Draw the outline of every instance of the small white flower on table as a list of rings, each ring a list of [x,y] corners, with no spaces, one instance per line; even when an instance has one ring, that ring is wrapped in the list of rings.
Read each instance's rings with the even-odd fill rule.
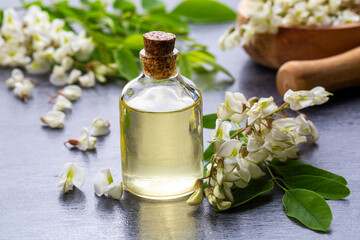
[[[122,182],[118,183],[115,183],[112,176],[109,168],[101,168],[95,177],[94,182],[94,189],[97,196],[100,197],[105,194],[112,197],[112,198],[117,199],[119,200],[122,196],[123,192],[123,187]]]
[[[107,135],[109,133],[110,123],[108,120],[104,120],[102,117],[98,117],[94,119],[92,123],[92,126],[94,126],[94,128],[91,132],[91,135],[94,136],[100,136]]]
[[[69,192],[67,191],[73,190],[73,186],[80,188],[83,184],[85,180],[85,172],[81,165],[74,163],[67,163],[63,168],[59,175],[59,179],[60,181],[58,186],[63,188],[63,193]]]
[[[55,110],[51,110],[53,111],[49,111],[45,116],[43,116],[40,118],[42,122],[49,126],[51,128],[62,128],[64,123],[65,115],[63,112]]]

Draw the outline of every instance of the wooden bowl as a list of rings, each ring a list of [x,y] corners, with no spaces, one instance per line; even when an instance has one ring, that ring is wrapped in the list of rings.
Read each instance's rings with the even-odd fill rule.
[[[284,26],[280,26],[277,34],[256,34],[253,42],[243,47],[249,56],[255,61],[260,64],[268,67],[277,69],[286,62],[292,60],[309,60],[323,58],[339,54],[356,47],[360,45],[360,23],[354,23],[338,26],[326,26],[320,27],[300,26],[294,27]],[[247,22],[246,0],[244,0],[239,4],[238,15],[238,22],[240,25]]]

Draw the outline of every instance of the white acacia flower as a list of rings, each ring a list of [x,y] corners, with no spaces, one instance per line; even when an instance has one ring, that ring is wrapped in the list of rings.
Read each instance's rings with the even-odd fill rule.
[[[96,83],[95,80],[95,76],[93,72],[91,71],[88,72],[88,73],[80,77],[79,78],[80,85],[83,87],[90,88],[90,87],[94,87]]]
[[[54,52],[54,48],[53,47],[49,47],[44,50],[36,51],[33,54],[33,61],[25,66],[26,69],[28,73],[33,74],[43,74],[47,73],[51,70],[52,58]]]
[[[81,130],[80,135],[78,142],[77,148],[82,151],[85,151],[89,149],[91,150],[95,148],[95,143],[96,145],[97,140],[95,137],[91,137],[89,133],[89,130],[85,127]]]
[[[14,42],[22,42],[25,40],[25,36],[22,32],[22,23],[19,16],[13,8],[5,8],[3,12],[3,19],[1,28],[1,32],[4,37],[9,41]]]
[[[80,75],[81,77],[82,72],[80,70],[76,69],[72,69],[67,80],[67,84],[74,84],[78,82]]]
[[[105,83],[107,81],[105,75],[109,74],[108,73],[108,69],[107,66],[103,64],[100,64],[96,66],[94,70],[95,77],[97,81],[101,83]]]
[[[294,110],[299,110],[314,105],[313,102],[313,93],[310,91],[303,90],[299,91],[295,91],[295,92],[290,89],[284,94],[284,99],[283,97],[284,102],[289,103],[291,109]]]
[[[22,99],[26,102],[27,102],[27,99],[32,96],[33,91],[34,87],[33,83],[29,79],[25,79],[20,82],[16,82],[14,88],[13,93],[18,97]]]
[[[46,11],[42,11],[40,7],[36,5],[31,5],[27,11],[25,16],[24,17],[24,23],[26,24],[25,31],[27,35],[33,35],[34,32],[40,32],[48,35],[50,26],[50,22],[48,13]]]
[[[229,140],[230,138],[230,131],[232,127],[230,122],[226,121],[223,122],[222,120],[218,118],[216,121],[216,126],[215,130],[214,130],[212,135],[213,139],[219,138],[223,140]]]
[[[94,128],[91,132],[91,135],[94,136],[98,136],[107,135],[109,133],[110,123],[108,120],[103,120],[103,118],[102,117],[98,117],[94,119],[92,123],[92,126],[94,126]]]
[[[235,157],[238,155],[242,142],[236,139],[231,139],[226,141],[221,145],[217,154],[217,156],[227,158],[231,157]]]
[[[269,157],[269,153],[267,149],[264,147],[265,141],[262,137],[256,136],[248,136],[248,140],[247,147],[248,154],[246,157],[246,159],[256,164],[257,164],[265,160]]]
[[[189,206],[194,206],[200,204],[202,202],[203,198],[203,190],[202,188],[199,188],[195,189],[195,191],[189,198],[186,202],[186,204],[191,205]]]
[[[314,95],[313,99],[313,103],[316,105],[320,105],[328,101],[329,99],[328,95],[329,96],[332,96],[333,94],[329,92],[327,92],[323,87],[319,87],[319,86],[310,90],[313,94]]]
[[[119,200],[122,196],[123,192],[123,187],[122,182],[118,183],[115,183],[112,176],[109,168],[101,168],[95,177],[94,182],[94,189],[97,196],[100,197],[105,194],[112,197],[112,198],[117,199]]]
[[[40,118],[42,122],[49,126],[51,128],[62,128],[64,123],[65,115],[63,112],[54,110],[50,110],[45,116],[43,116]]]
[[[222,104],[221,107],[217,107],[217,114],[218,118],[224,121],[230,119],[230,118],[233,114],[233,112],[229,109],[227,108],[225,104]]]
[[[76,101],[77,99],[81,97],[82,93],[82,91],[80,87],[76,85],[70,85],[63,88],[63,89],[58,91],[59,94],[62,95],[68,99],[72,101]]]
[[[52,41],[56,43],[58,46],[60,43],[60,37],[62,30],[63,32],[63,28],[65,25],[65,21],[62,19],[54,19],[51,23],[49,34],[50,37]]]
[[[294,140],[295,144],[297,144],[302,143],[307,141],[306,137],[297,133],[297,129],[299,128],[299,123],[294,119],[296,118],[281,118],[283,119],[278,119],[272,122],[272,125],[274,130],[272,130],[275,134],[274,136],[278,135],[282,136],[281,135],[285,134],[286,138],[290,136],[288,134],[289,132],[292,136]],[[280,130],[280,132],[278,131],[276,130]],[[286,131],[286,135],[285,133]]]
[[[265,174],[260,168],[258,165],[252,162],[247,160],[247,159],[240,158],[239,163],[240,166],[245,169],[249,172],[251,178],[256,179],[257,179],[265,175]]]
[[[70,69],[73,65],[74,61],[71,57],[64,57],[61,61],[61,68],[62,66],[65,70],[66,71]]]
[[[54,66],[53,70],[50,76],[50,83],[54,85],[55,86],[62,86],[66,85],[68,76],[64,67],[56,65],[57,66]]]
[[[36,50],[42,50],[50,46],[51,42],[51,39],[44,34],[43,32],[42,32],[37,31],[33,32],[33,41],[32,39],[33,48]]]
[[[313,141],[313,142],[317,141],[319,137],[319,133],[314,124],[309,120],[308,120],[303,116],[305,115],[299,115],[295,120],[298,125],[298,126],[296,129],[296,133],[300,136],[310,136]]]
[[[82,61],[86,61],[90,58],[93,51],[95,47],[93,43],[91,38],[87,38],[86,36],[86,32],[85,31],[81,31],[76,39],[73,43],[73,47],[76,49],[77,49],[75,56],[77,60]]]
[[[292,136],[285,137],[282,133],[285,131],[281,131],[275,130],[275,134],[273,134],[274,132],[273,131],[265,137],[265,143],[264,145],[267,150],[273,155],[271,156],[277,158],[281,161],[285,161],[284,162],[289,158],[297,158],[297,153],[299,149],[296,146],[294,140],[291,140]],[[272,136],[276,135],[277,140]],[[283,141],[279,141],[280,137]],[[289,132],[288,133],[290,136]]]
[[[68,99],[61,95],[58,95],[56,98],[55,105],[54,103],[53,110],[62,111],[64,111],[66,109],[71,109],[72,107],[72,103]]]
[[[6,80],[6,84],[7,84],[9,88],[13,88],[15,87],[15,83],[20,82],[22,82],[24,79],[24,75],[22,71],[20,69],[16,68],[11,71],[11,77]]]
[[[26,47],[17,42],[11,41],[7,41],[1,49],[2,49],[0,57],[0,64],[3,66],[24,66],[30,62],[31,58],[27,56],[26,55]]]
[[[249,125],[258,124],[260,123],[262,118],[266,117],[274,113],[277,109],[278,108],[274,101],[273,97],[268,97],[270,98],[260,98],[258,102],[254,103],[254,104],[247,113],[248,117],[248,123]]]
[[[73,186],[80,188],[84,184],[85,178],[85,172],[81,165],[74,163],[66,163],[59,175],[59,179],[60,181],[58,186],[63,188],[63,193],[65,193],[71,190],[73,190]]]

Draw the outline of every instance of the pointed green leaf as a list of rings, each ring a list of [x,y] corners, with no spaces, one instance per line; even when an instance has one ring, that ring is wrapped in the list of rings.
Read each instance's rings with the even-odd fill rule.
[[[313,191],[317,193],[323,197],[327,199],[336,200],[341,199],[346,197],[350,194],[350,190],[343,184],[337,181],[327,178],[319,176],[303,175],[299,175],[297,176],[289,177],[282,180],[289,189],[305,189]]]
[[[273,181],[270,181],[262,179],[254,179],[249,182],[249,185],[245,188],[236,188],[233,192],[234,202],[231,208],[233,208],[243,204],[249,201],[257,196],[261,194],[269,191],[273,189],[274,185]],[[215,208],[216,211],[220,211],[219,209]]]
[[[203,127],[206,128],[211,129],[215,129],[216,126],[217,114],[207,114],[209,115],[204,115],[203,118]]]
[[[235,20],[236,14],[234,10],[223,4],[219,2],[211,0],[188,0],[180,3],[173,11],[173,13],[183,16],[189,20],[196,23],[220,22],[226,21],[230,21]]]
[[[141,3],[143,8],[150,12],[164,11],[165,9],[165,5],[163,1],[161,0],[142,0]]]
[[[279,161],[274,161],[274,159],[271,163],[271,165],[276,172],[284,177],[288,177],[300,175],[307,175],[320,176],[334,180],[346,185],[348,183],[347,182],[344,177],[338,175],[315,167],[311,165],[303,163],[297,160],[287,160],[287,162],[283,163]]]
[[[327,231],[330,226],[332,219],[332,214],[330,208],[322,196],[312,191],[304,189],[291,189],[286,192],[282,200],[285,207],[286,214],[291,217],[295,218],[305,225],[307,227],[313,230]]]
[[[134,56],[130,50],[126,48],[122,48],[118,50],[116,50],[113,52],[116,63],[117,63],[118,69],[119,74],[125,78],[127,80],[131,80],[136,77],[139,73],[138,64],[137,64]]]

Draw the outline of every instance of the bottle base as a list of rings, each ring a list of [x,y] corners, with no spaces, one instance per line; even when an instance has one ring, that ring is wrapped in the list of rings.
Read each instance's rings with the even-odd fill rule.
[[[141,194],[134,191],[132,191],[132,189],[126,186],[126,184],[124,184],[125,186],[125,190],[136,196],[147,199],[156,200],[170,200],[184,197],[189,195],[193,193],[194,191],[193,189],[189,191],[175,195],[173,195],[157,196]]]

